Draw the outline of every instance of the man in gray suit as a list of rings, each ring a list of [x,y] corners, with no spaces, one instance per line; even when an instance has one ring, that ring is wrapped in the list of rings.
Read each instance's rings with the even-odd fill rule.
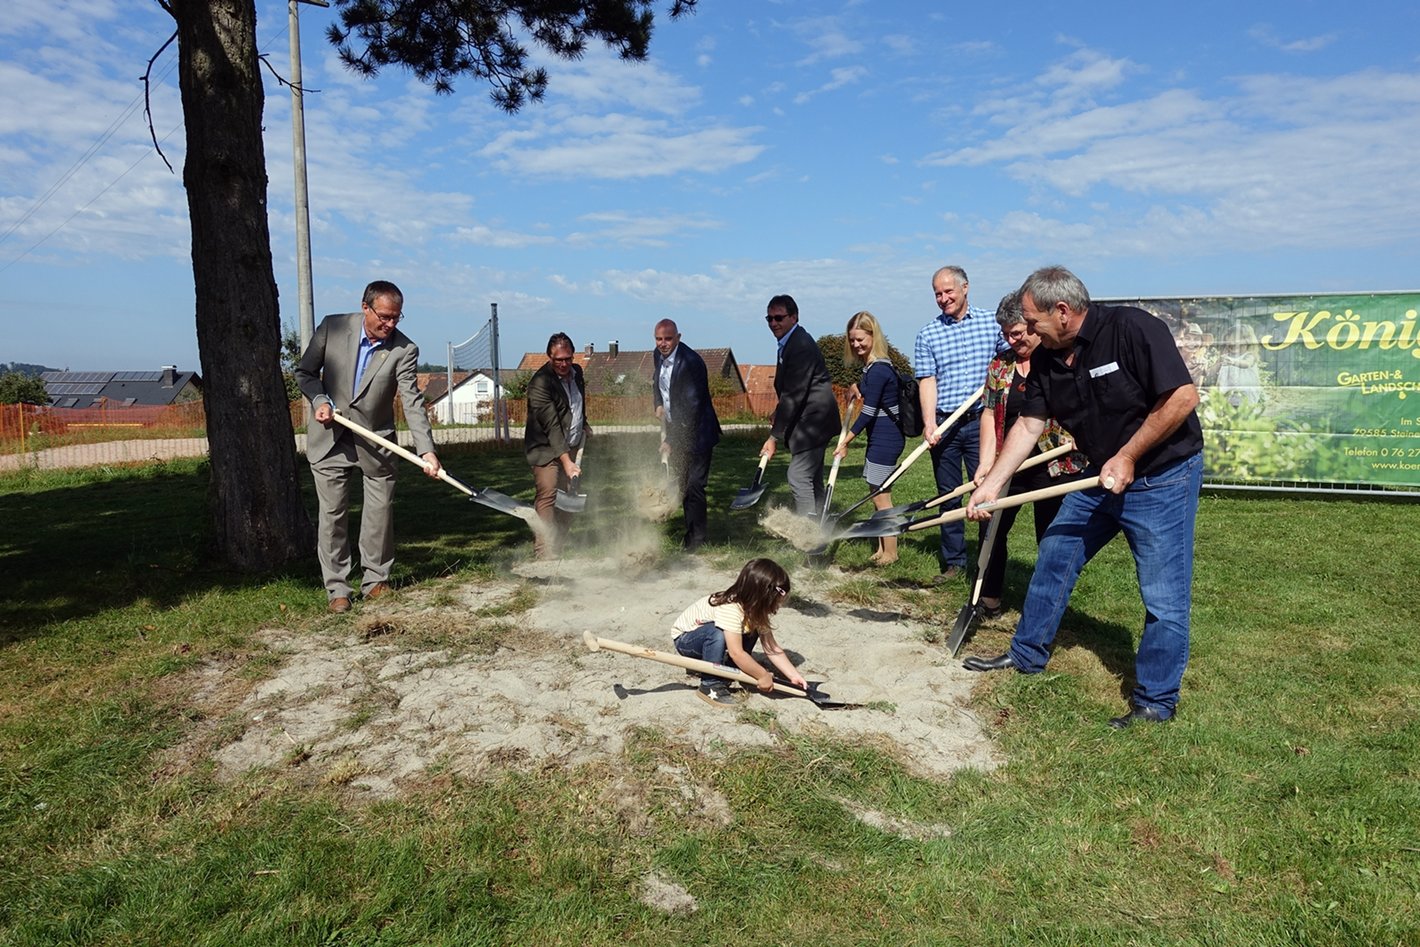
[[[350,487],[357,469],[363,479],[363,506],[359,540],[363,598],[372,599],[386,593],[395,554],[391,506],[395,484],[396,456],[331,420],[335,410],[392,441],[395,437],[394,396],[400,396],[406,420],[429,476],[437,477],[440,466],[416,376],[419,348],[396,327],[402,317],[403,294],[392,282],[374,281],[365,288],[361,312],[326,316],[317,328],[295,371],[299,388],[312,405],[314,424],[308,425],[307,450],[319,501],[318,554],[331,612],[345,612],[351,608],[351,552],[348,526]]]
[[[841,426],[837,402],[821,351],[813,337],[798,325],[798,306],[790,295],[776,295],[768,302],[766,321],[778,344],[778,358],[774,385],[778,399],[772,422],[771,433],[760,452],[773,458],[778,441],[783,441],[791,453],[787,479],[795,500],[796,513],[805,517],[819,514],[825,491],[823,472],[825,449]]]

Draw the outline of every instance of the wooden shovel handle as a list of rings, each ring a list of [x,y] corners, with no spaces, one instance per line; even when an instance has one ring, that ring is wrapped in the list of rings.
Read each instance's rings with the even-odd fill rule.
[[[1092,477],[1077,481],[1073,481],[1015,495],[1009,495],[978,506],[977,510],[994,511],[1097,487],[1101,485],[1100,477]],[[909,532],[966,519],[967,509],[963,507],[930,519],[914,522],[906,528]],[[1113,485],[1113,478],[1104,484],[1107,489]]]
[[[337,412],[333,412],[332,419],[343,426],[427,471],[429,464],[418,455]],[[469,496],[476,495],[473,490],[440,468],[437,477]]]
[[[928,441],[924,439],[899,465],[887,478],[879,488],[879,492],[886,491],[924,453],[931,449]],[[984,385],[973,393],[947,418],[934,430],[934,436],[939,437],[948,431],[984,393]]]
[[[1074,450],[1074,444],[1068,441],[1063,444],[1048,451],[1029,457],[1018,466],[1017,472],[1049,461]],[[976,487],[976,480],[969,480],[951,492],[942,495],[928,502],[922,509],[933,509],[951,500],[968,493]]]
[[[757,679],[737,669],[675,654],[635,646],[610,639],[600,638],[585,630],[583,636],[584,642],[591,651],[606,650],[650,660],[752,685],[758,687]],[[807,691],[787,684],[781,684],[776,681],[772,687],[775,691],[798,697],[808,697]]]
[[[857,401],[856,397],[850,399],[846,408],[837,445],[838,449],[842,449],[846,442],[853,413],[853,408]],[[831,490],[836,481],[841,458],[835,456],[827,483],[827,487]],[[825,505],[825,514],[828,509]]]

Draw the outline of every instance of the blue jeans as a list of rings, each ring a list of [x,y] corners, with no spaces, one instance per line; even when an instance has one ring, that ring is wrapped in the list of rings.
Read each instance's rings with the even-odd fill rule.
[[[727,649],[724,632],[712,622],[708,622],[678,636],[674,641],[675,650],[684,657],[694,658],[738,670],[732,662],[727,660]],[[744,648],[748,653],[757,642],[757,632],[742,635]]]
[[[1146,617],[1136,660],[1136,686],[1131,697],[1136,706],[1153,708],[1172,717],[1188,657],[1195,520],[1202,480],[1202,453],[1198,453],[1160,472],[1135,480],[1123,494],[1115,495],[1098,488],[1067,495],[1040,544],[1037,562],[1009,651],[1019,671],[1032,674],[1044,669],[1051,653],[1049,649],[1064,614],[1071,593],[1084,566],[1117,533],[1123,531],[1133,553]]]
[[[979,463],[979,435],[980,413],[973,418],[959,422],[949,429],[931,450],[938,495],[954,490],[964,482],[964,478],[973,476]],[[966,568],[965,528],[963,521],[943,524],[940,528],[939,564],[943,570],[949,567]],[[959,508],[962,500],[958,498],[938,506],[934,512],[941,514]],[[947,415],[939,413],[933,427],[945,420]]]

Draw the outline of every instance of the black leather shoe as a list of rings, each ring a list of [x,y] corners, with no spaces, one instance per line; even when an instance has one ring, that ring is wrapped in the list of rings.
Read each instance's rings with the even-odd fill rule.
[[[993,658],[986,658],[978,656],[967,657],[963,662],[963,667],[968,670],[980,672],[1002,670],[1016,668],[1016,664],[1008,652]]]
[[[1163,712],[1153,707],[1141,707],[1134,705],[1127,714],[1110,719],[1108,723],[1111,728],[1118,729],[1125,729],[1137,722],[1162,723],[1167,722],[1171,717],[1165,716]]]

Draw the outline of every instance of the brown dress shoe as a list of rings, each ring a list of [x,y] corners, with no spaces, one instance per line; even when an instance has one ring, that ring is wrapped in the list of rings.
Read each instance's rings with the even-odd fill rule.
[[[351,608],[351,601],[349,597],[341,596],[330,599],[328,606],[328,611],[332,613],[343,613],[348,612]]]
[[[367,600],[373,600],[390,593],[394,590],[385,582],[378,582],[363,593],[363,597]]]

